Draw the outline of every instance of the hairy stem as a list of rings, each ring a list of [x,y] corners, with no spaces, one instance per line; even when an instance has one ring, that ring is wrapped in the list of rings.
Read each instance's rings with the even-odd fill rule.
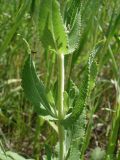
[[[64,90],[64,55],[62,54],[58,54],[58,58],[57,56],[58,60],[58,97],[57,101],[58,109],[58,117],[59,121],[58,124],[59,140],[59,160],[64,160],[64,139],[65,135],[64,134],[64,129],[62,125],[61,126],[60,122],[64,117],[64,103],[63,105],[64,97],[63,98]]]

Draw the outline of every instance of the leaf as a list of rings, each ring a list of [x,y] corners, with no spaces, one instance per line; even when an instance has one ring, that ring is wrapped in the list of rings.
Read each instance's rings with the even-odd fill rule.
[[[52,1],[50,0],[41,0],[40,8],[39,19],[39,31],[40,39],[45,49],[49,47],[50,45],[52,49],[55,49],[54,39],[53,38],[50,27],[50,19],[51,9],[51,5]]]
[[[79,160],[80,160],[80,149],[83,143],[84,139],[85,131],[86,119],[86,115],[85,110],[84,110],[81,115],[80,115],[78,119],[71,128],[71,135],[72,133],[71,138],[70,151],[68,160],[74,160],[72,159]]]
[[[23,157],[14,152],[8,151],[7,151],[4,153],[0,147],[0,160],[34,160],[32,159],[26,159]]]
[[[66,128],[70,126],[71,124],[75,123],[77,119],[78,119],[84,108],[87,100],[87,98],[93,88],[95,84],[95,81],[97,73],[97,66],[95,61],[95,57],[97,52],[97,49],[94,49],[93,53],[92,51],[89,57],[88,64],[87,68],[84,74],[84,78],[83,79],[81,85],[79,89],[79,94],[76,99],[75,102],[74,107],[73,105],[72,113],[67,116],[66,117],[62,122],[62,123]]]
[[[33,159],[27,159],[14,152],[8,151],[6,152],[7,156],[11,158],[11,160],[35,160]]]
[[[16,153],[9,151],[6,152],[7,156],[11,158],[11,160],[26,160],[26,159]]]
[[[62,54],[60,53],[64,54],[68,53],[68,43],[67,34],[66,34],[64,26],[62,17],[60,11],[60,7],[59,3],[55,0],[52,0],[52,11],[51,9],[52,13],[51,15],[52,21],[51,25],[52,29],[52,32],[55,42],[57,49],[59,54]]]
[[[43,0],[41,1],[40,14],[40,21],[39,25],[40,31],[40,37],[42,42],[45,48],[46,47],[50,46],[53,50],[54,48],[56,52],[60,54],[66,54],[68,51],[68,45],[67,34],[66,34],[64,26],[62,17],[60,11],[60,7],[59,3],[55,0]]]
[[[72,57],[72,61],[71,68],[72,71],[83,50],[86,46],[85,46],[88,41],[89,33],[90,35],[92,28],[93,30],[93,21],[95,16],[98,12],[99,8],[101,4],[100,1],[91,0],[91,1],[76,0],[76,1],[73,0],[73,3],[80,3],[82,4],[78,6],[82,6],[79,9],[81,13],[81,33],[79,45],[78,49],[74,53]],[[76,6],[75,8],[77,8]]]
[[[13,25],[5,37],[4,41],[1,47],[0,48],[0,54],[4,54],[3,53],[6,49],[11,40],[15,33],[17,29],[20,25],[22,18],[23,20],[24,15],[28,8],[31,2],[31,0],[28,0],[24,1],[24,2],[19,10],[16,15]]]
[[[50,47],[50,48],[55,49],[55,45],[53,37],[51,32],[49,28],[48,29],[48,24],[49,20],[47,18],[46,22],[45,27],[43,31],[43,34],[41,38],[42,43],[44,48],[46,49]]]
[[[3,153],[0,147],[0,160],[13,160],[11,158],[7,156],[4,152]]]
[[[39,114],[44,115],[53,115],[52,111],[51,110],[50,106],[47,100],[46,95],[45,88],[42,82],[37,76],[35,68],[32,61],[31,55],[30,53],[25,63],[22,74],[22,86],[26,95],[30,102],[34,105],[35,109]]]
[[[69,34],[68,33],[68,38],[69,40],[68,39],[69,43],[69,51],[67,52],[72,53],[79,47],[80,38],[81,34],[81,13],[79,13],[81,12],[77,13],[77,15],[76,15],[74,24]]]

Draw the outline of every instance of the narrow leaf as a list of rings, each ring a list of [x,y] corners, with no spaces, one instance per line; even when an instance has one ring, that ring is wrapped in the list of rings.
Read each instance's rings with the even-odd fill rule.
[[[89,57],[88,64],[87,68],[84,74],[84,78],[83,79],[79,90],[79,94],[75,101],[71,115],[69,115],[64,121],[63,119],[63,124],[66,128],[67,127],[76,122],[76,121],[82,112],[85,106],[87,99],[87,98],[94,86],[97,73],[97,68],[95,60],[96,52],[97,54],[97,49],[95,49],[90,55]]]
[[[81,13],[79,13],[81,12],[77,13],[77,15],[76,15],[74,24],[69,34],[68,33],[69,45],[69,51],[67,52],[72,53],[79,47],[79,46],[81,31]]]

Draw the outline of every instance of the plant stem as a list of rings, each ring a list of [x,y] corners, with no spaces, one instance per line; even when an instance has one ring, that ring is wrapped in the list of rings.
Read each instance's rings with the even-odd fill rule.
[[[57,100],[58,112],[58,117],[59,121],[58,124],[59,140],[59,160],[64,160],[64,139],[65,137],[64,132],[64,128],[60,123],[60,122],[64,117],[64,103],[63,105],[64,99],[63,95],[64,93],[64,55],[62,54],[58,54],[57,59],[58,57],[58,96]]]

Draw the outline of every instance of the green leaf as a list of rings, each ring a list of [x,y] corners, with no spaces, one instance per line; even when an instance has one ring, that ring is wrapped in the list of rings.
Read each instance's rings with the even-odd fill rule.
[[[29,100],[34,106],[36,111],[42,115],[53,115],[53,113],[52,112],[49,104],[46,97],[46,93],[45,88],[42,82],[38,77],[36,73],[36,71],[32,61],[31,55],[30,53],[25,63],[22,74],[22,86],[26,95]]]
[[[62,121],[64,122],[62,122],[65,127],[69,127],[71,124],[75,123],[77,119],[78,119],[84,108],[87,100],[87,98],[93,88],[95,84],[95,81],[97,73],[97,66],[95,61],[95,57],[97,52],[97,49],[93,49],[95,50],[90,54],[88,62],[88,65],[86,70],[84,74],[84,77],[81,83],[81,85],[79,89],[79,94],[75,100],[75,103],[72,110],[72,113],[67,116],[66,116],[65,120]]]
[[[52,13],[51,15],[52,21],[51,25],[52,31],[52,32],[56,46],[59,54],[62,54],[60,53],[64,54],[68,53],[68,43],[67,34],[66,34],[64,26],[62,17],[60,11],[60,7],[59,3],[55,0],[52,0],[52,11],[51,9]]]
[[[23,20],[24,15],[28,8],[31,2],[31,0],[28,0],[24,1],[24,2],[19,10],[16,15],[13,25],[5,37],[4,41],[1,47],[0,48],[0,54],[4,54],[3,53],[7,48],[7,47],[15,33],[17,29],[20,25],[22,18]]]
[[[34,160],[32,159],[26,159],[23,157],[14,152],[9,151],[3,152],[0,146],[0,160]]]
[[[68,33],[68,38],[69,40],[68,39],[69,43],[69,51],[67,52],[72,53],[79,47],[80,38],[81,34],[81,13],[79,12],[76,16],[74,21],[75,21],[73,26],[69,34]]]
[[[27,159],[14,152],[8,151],[6,153],[8,156],[9,158],[10,156],[11,160],[35,160],[33,159]]]
[[[6,152],[7,156],[8,156],[12,159],[10,160],[26,160],[26,159],[16,153],[9,151]]]
[[[39,32],[41,43],[42,41],[43,46],[45,49],[49,47],[49,46],[53,49],[55,49],[55,46],[53,36],[51,32],[50,26],[50,22],[51,6],[51,2],[52,4],[51,0],[41,0],[40,8],[39,19]]]
[[[67,34],[66,34],[64,26],[62,17],[60,11],[60,7],[59,3],[55,0],[43,0],[41,1],[40,20],[39,26],[40,30],[40,37],[42,42],[45,48],[46,47],[50,46],[53,49],[59,54],[63,53],[64,54],[68,53],[68,43]]]
[[[8,157],[5,153],[4,155],[4,151],[3,153],[0,147],[0,160],[12,160],[12,158]]]
[[[93,30],[93,24],[92,26],[94,19],[94,18],[98,12],[99,8],[101,4],[100,1],[91,0],[91,1],[76,0],[76,1],[73,0],[74,3],[80,3],[82,4],[78,6],[82,6],[79,9],[81,13],[81,33],[79,45],[78,49],[75,51],[72,57],[72,61],[71,68],[72,71],[74,67],[77,62],[77,61],[81,55],[82,51],[87,47],[85,46],[86,44],[89,40],[88,41],[89,33],[90,35],[92,28]],[[76,6],[75,8],[77,8]]]
[[[71,127],[71,138],[70,151],[68,160],[74,160],[72,159],[79,160],[80,160],[80,149],[83,143],[84,139],[85,132],[86,120],[86,116],[85,109],[79,117],[75,124]]]

